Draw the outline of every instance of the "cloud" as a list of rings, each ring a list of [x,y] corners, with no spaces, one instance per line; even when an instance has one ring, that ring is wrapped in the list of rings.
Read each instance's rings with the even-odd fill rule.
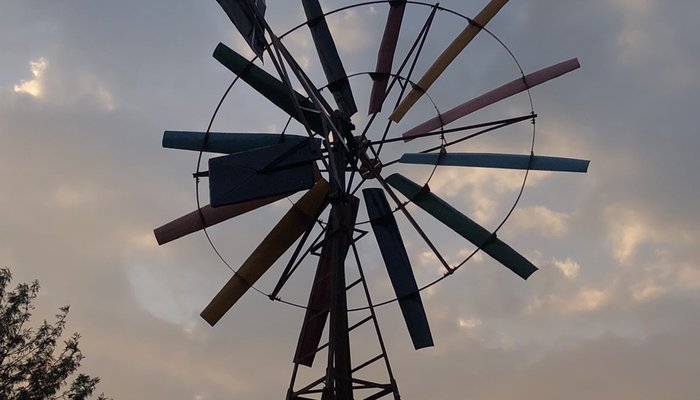
[[[29,80],[23,80],[18,84],[14,86],[14,93],[27,94],[35,98],[47,101],[54,105],[69,105],[81,101],[95,103],[101,108],[107,111],[113,111],[116,107],[116,100],[114,95],[107,87],[94,73],[78,69],[66,68],[60,62],[50,63],[46,57],[40,57],[30,62],[33,79]]]
[[[609,294],[601,290],[593,288],[582,287],[575,295],[567,297],[553,294],[543,297],[536,297],[526,308],[526,313],[531,314],[542,311],[557,313],[563,315],[582,313],[586,313],[598,310],[610,302],[611,299]]]
[[[366,50],[378,40],[371,35],[376,33],[372,27],[379,19],[376,14],[371,11],[367,12],[352,9],[344,12],[327,17],[329,28],[339,51],[348,56]]]
[[[513,229],[518,232],[526,232],[530,233],[534,231],[546,237],[560,237],[565,235],[568,231],[571,217],[567,214],[553,211],[546,207],[542,206],[534,206],[530,207],[518,207],[508,221],[508,228]]]
[[[637,301],[647,301],[655,299],[662,295],[666,292],[665,288],[658,285],[652,281],[646,281],[634,285],[630,288],[632,292],[632,297]]]
[[[493,222],[497,218],[502,218],[506,211],[505,206],[510,206],[515,199],[515,195],[522,185],[524,176],[522,171],[501,170],[481,168],[466,168],[439,168],[429,183],[431,190],[445,199],[458,204],[467,204],[470,210],[467,214],[478,222],[483,223]],[[548,174],[531,174],[528,178],[527,187],[532,188],[544,179]],[[497,211],[502,211],[503,215],[497,215]]]
[[[552,262],[555,267],[560,270],[563,275],[568,279],[574,279],[579,276],[580,270],[580,265],[576,262],[569,258],[562,261],[555,259]]]
[[[672,92],[687,90],[688,87],[697,87],[700,83],[695,70],[687,63],[692,61],[679,43],[675,26],[659,19],[658,15],[664,12],[661,9],[663,3],[651,0],[616,0],[611,3],[621,14],[623,23],[616,39],[619,61],[624,65],[633,69],[638,69],[645,64],[651,64],[661,68],[669,69],[670,73],[657,76],[656,80],[647,82],[661,90]]]
[[[458,321],[458,325],[462,328],[467,329],[474,329],[482,325],[482,321],[476,318],[469,318],[465,319],[461,317]]]
[[[39,57],[39,58],[30,62],[30,66],[33,79],[29,80],[23,80],[18,84],[14,86],[14,92],[19,93],[25,93],[35,97],[41,97],[43,93],[43,79],[46,71],[49,65],[49,63],[47,59],[43,57]]]

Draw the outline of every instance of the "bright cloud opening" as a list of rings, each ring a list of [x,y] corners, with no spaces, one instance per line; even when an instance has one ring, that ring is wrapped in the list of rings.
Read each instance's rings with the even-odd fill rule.
[[[47,58],[41,57],[33,61],[30,61],[30,66],[33,79],[29,80],[22,80],[19,84],[14,86],[14,92],[19,93],[26,93],[34,97],[42,97],[43,85],[42,79],[49,65]]]
[[[580,265],[576,262],[569,258],[562,261],[555,259],[553,260],[553,264],[566,278],[571,279],[575,279],[579,275],[580,269]]]

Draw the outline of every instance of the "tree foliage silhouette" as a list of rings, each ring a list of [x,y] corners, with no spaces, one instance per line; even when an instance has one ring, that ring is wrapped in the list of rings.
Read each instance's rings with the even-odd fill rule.
[[[38,328],[31,327],[30,320],[34,307],[33,302],[38,295],[39,285],[35,279],[31,284],[19,283],[13,291],[7,290],[13,277],[8,269],[0,269],[0,399],[15,400],[40,400],[69,399],[78,400],[91,398],[96,386],[100,379],[80,373],[73,378],[84,358],[79,346],[80,335],[75,333],[61,343],[69,307],[61,307],[54,322],[50,323],[45,320]],[[97,399],[106,400],[103,394]]]

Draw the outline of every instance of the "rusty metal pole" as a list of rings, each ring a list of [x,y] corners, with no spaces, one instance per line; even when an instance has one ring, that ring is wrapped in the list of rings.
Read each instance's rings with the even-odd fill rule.
[[[349,121],[342,113],[337,112],[332,116],[335,128],[347,130],[347,132],[332,132],[334,142],[332,150],[334,154],[334,162],[330,166],[336,172],[330,175],[338,178],[331,181],[331,209],[329,221],[329,233],[331,242],[332,262],[331,270],[332,278],[331,301],[329,335],[329,352],[326,382],[326,388],[323,399],[346,400],[353,400],[351,357],[348,324],[345,267],[345,260],[352,242],[352,231],[354,224],[353,200],[345,189],[345,172],[348,158],[346,147],[342,145],[342,141],[351,134],[352,126]],[[332,392],[335,396],[328,397]]]

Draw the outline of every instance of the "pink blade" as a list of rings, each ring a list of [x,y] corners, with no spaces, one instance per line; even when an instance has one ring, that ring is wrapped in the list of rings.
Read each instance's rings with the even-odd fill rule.
[[[454,108],[407,131],[402,134],[404,141],[408,141],[417,136],[430,132],[490,105],[548,81],[580,68],[578,60],[574,58],[549,67],[545,68],[513,81],[500,87],[475,98]]]
[[[399,2],[392,2],[387,19],[384,32],[378,53],[377,60],[369,104],[369,109],[368,114],[374,114],[380,112],[383,104],[396,49],[406,4],[406,0]]]
[[[287,196],[276,196],[272,197],[254,200],[242,203],[214,208],[209,205],[202,207],[201,210],[189,213],[154,230],[155,237],[159,245],[161,245],[219,223],[248,212],[286,197]]]

